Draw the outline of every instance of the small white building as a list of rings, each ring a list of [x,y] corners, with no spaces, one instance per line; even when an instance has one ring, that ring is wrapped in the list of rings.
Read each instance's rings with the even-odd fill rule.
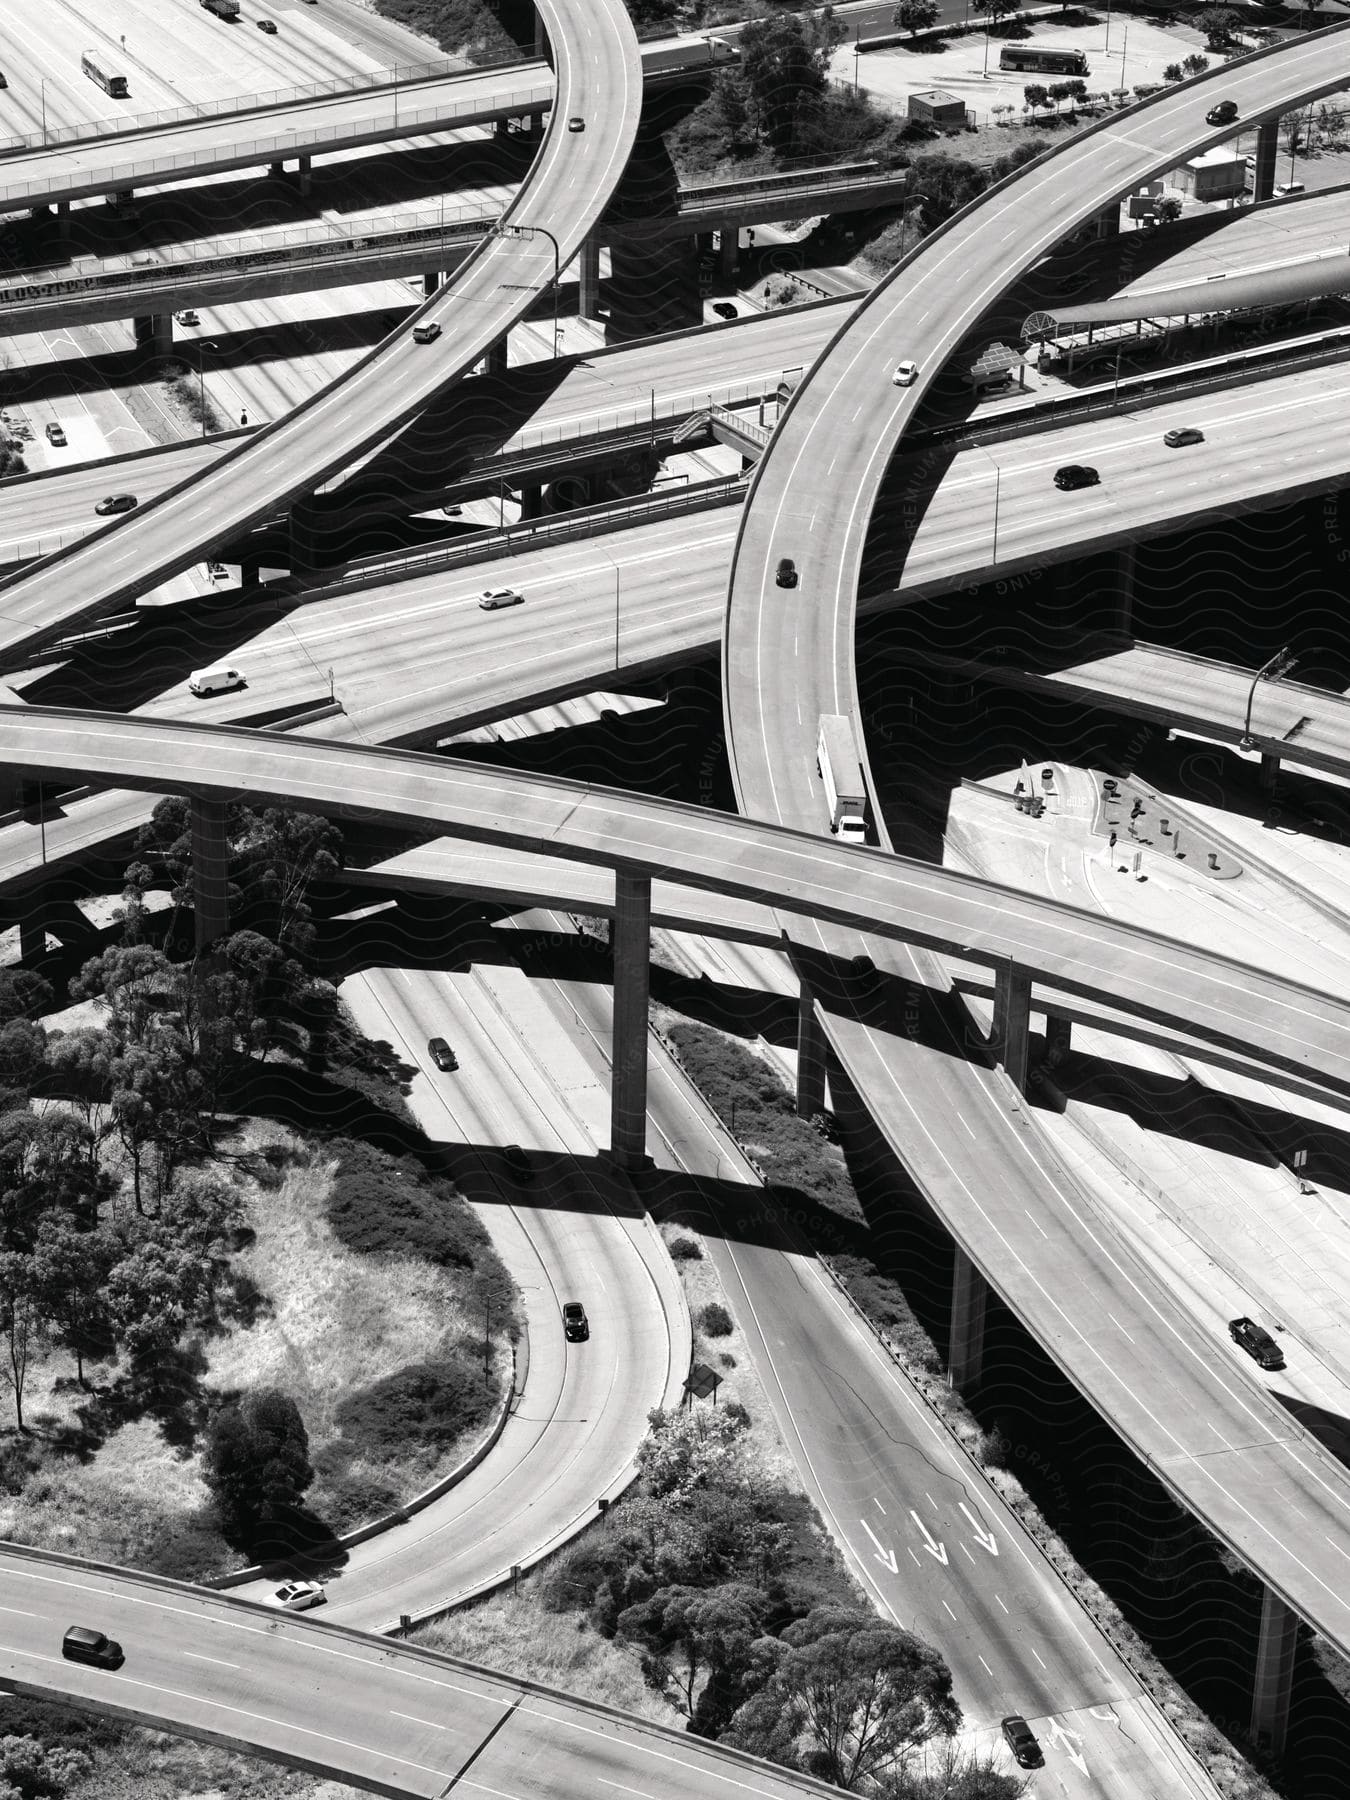
[[[1233,148],[1220,146],[1189,160],[1181,171],[1183,180],[1197,201],[1206,202],[1226,200],[1244,193],[1246,184],[1246,159]]]
[[[966,106],[963,99],[945,90],[936,89],[910,93],[908,100],[908,117],[913,120],[946,128],[964,127],[966,120]]]

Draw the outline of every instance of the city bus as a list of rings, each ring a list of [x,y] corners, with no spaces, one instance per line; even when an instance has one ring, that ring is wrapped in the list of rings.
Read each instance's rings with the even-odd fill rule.
[[[110,72],[95,51],[85,51],[81,59],[81,68],[83,73],[103,88],[111,97],[119,98],[129,97],[129,93],[126,75]]]
[[[1085,75],[1089,72],[1086,53],[1080,49],[1041,47],[1020,44],[1003,46],[1000,58],[1000,68],[1004,70],[1022,70],[1040,73],[1062,73],[1074,75]]]

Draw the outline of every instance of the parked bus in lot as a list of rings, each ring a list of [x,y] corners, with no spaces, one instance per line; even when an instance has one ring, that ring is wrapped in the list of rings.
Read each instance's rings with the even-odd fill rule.
[[[1000,68],[1004,70],[1023,70],[1037,72],[1085,75],[1089,72],[1086,53],[1082,49],[1041,47],[1023,44],[1003,46],[1000,58]]]
[[[103,88],[111,97],[119,98],[129,97],[129,93],[126,76],[109,70],[95,51],[85,51],[81,59],[81,66],[83,73]]]

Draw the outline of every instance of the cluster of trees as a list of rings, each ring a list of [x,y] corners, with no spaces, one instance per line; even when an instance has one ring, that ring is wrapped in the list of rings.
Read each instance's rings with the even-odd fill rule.
[[[740,60],[735,67],[721,71],[714,85],[712,102],[730,152],[740,154],[762,143],[782,157],[797,153],[807,121],[818,112],[828,93],[830,56],[846,33],[828,5],[820,13],[796,15],[784,12],[746,23],[739,39]]]
[[[295,1401],[279,1389],[261,1389],[218,1409],[207,1430],[201,1469],[215,1501],[224,1537],[250,1555],[264,1538],[264,1527],[281,1510],[298,1504],[314,1478],[305,1426]]]
[[[17,1428],[25,1431],[24,1392],[31,1364],[53,1344],[70,1351],[82,1386],[86,1362],[125,1354],[136,1377],[148,1378],[187,1332],[212,1316],[223,1255],[240,1219],[238,1195],[216,1152],[217,1116],[227,1082],[241,1060],[265,1056],[279,1047],[313,1056],[336,1014],[336,993],[303,966],[313,939],[305,891],[313,876],[335,872],[340,843],[333,826],[303,815],[235,809],[230,819],[230,898],[240,924],[208,960],[181,962],[147,939],[154,930],[172,945],[191,906],[189,813],[185,801],[162,801],[140,838],[124,892],[123,943],[94,956],[69,985],[69,998],[95,1004],[101,1024],[49,1033],[38,1020],[55,1002],[46,980],[26,972],[0,974],[0,1372],[13,1395]],[[170,912],[150,912],[146,895],[154,885],[171,889]]]
[[[585,1609],[598,1630],[637,1649],[646,1681],[684,1715],[691,1730],[880,1800],[1016,1800],[1026,1784],[958,1751],[952,1739],[961,1717],[946,1663],[931,1646],[863,1608],[818,1551],[818,1522],[801,1496],[751,1480],[743,1450],[748,1414],[735,1403],[722,1409],[651,1413],[651,1432],[639,1451],[640,1494],[627,1500],[601,1529],[566,1551],[543,1581],[543,1602],[555,1610]]]

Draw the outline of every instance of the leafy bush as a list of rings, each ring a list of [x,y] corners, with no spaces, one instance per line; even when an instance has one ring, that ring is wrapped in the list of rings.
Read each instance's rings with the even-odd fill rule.
[[[703,1255],[701,1246],[696,1239],[687,1236],[674,1239],[669,1248],[669,1253],[675,1262],[701,1260]]]
[[[378,1459],[418,1443],[438,1451],[486,1420],[499,1395],[499,1382],[492,1372],[485,1382],[481,1359],[460,1348],[433,1362],[412,1364],[344,1399],[335,1410],[335,1421],[342,1434],[359,1451]]]
[[[704,1333],[710,1337],[729,1336],[735,1327],[729,1311],[721,1303],[714,1301],[706,1304],[701,1308],[699,1315],[699,1324]]]

